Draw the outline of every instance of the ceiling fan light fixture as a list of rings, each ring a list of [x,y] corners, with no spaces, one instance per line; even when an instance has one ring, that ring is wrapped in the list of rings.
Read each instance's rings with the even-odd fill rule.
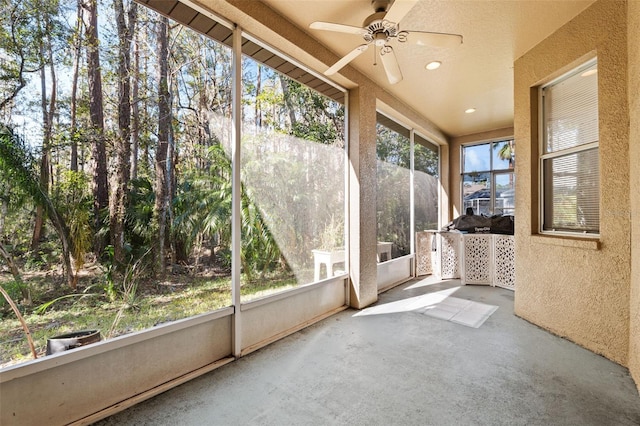
[[[390,84],[395,84],[402,80],[401,70],[391,44],[408,44],[420,46],[431,46],[439,48],[455,47],[462,43],[462,36],[458,34],[405,30],[400,30],[399,23],[409,11],[419,0],[370,0],[375,12],[368,16],[360,27],[329,22],[316,21],[309,24],[311,29],[358,35],[363,38],[364,43],[354,49],[325,71],[325,76],[334,74],[349,63],[366,50],[369,45],[374,46],[374,65],[376,65],[376,55],[379,55]]]
[[[465,110],[466,115],[467,114],[470,114],[476,112],[476,108],[469,108]]]
[[[442,63],[439,61],[433,61],[429,63],[424,67],[428,70],[434,70],[438,69],[441,65]]]

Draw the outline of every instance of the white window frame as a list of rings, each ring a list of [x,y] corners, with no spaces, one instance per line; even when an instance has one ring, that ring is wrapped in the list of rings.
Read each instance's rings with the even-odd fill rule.
[[[585,229],[567,230],[545,229],[545,179],[544,164],[545,160],[550,160],[567,156],[573,154],[586,152],[594,149],[598,150],[599,157],[599,136],[598,141],[575,146],[550,152],[546,152],[545,148],[547,139],[546,129],[544,101],[544,90],[567,79],[583,72],[594,65],[597,65],[597,57],[595,57],[546,84],[539,87],[538,94],[538,109],[539,161],[539,177],[538,181],[539,187],[539,210],[538,231],[540,234],[589,238],[599,238],[600,234],[600,216],[598,219],[598,232],[589,232]],[[601,195],[598,193],[598,199],[601,200]]]
[[[490,215],[496,214],[496,200],[497,198],[495,194],[496,188],[496,175],[507,175],[512,174],[516,180],[515,163],[513,168],[495,168],[493,160],[493,145],[502,142],[513,141],[515,147],[515,136],[504,137],[480,141],[462,144],[459,154],[460,156],[460,198],[461,214],[465,214],[464,176],[473,173],[464,171],[464,165],[465,157],[464,152],[465,148],[482,145],[489,145],[489,163],[490,165],[488,170],[478,170],[477,173],[488,173],[490,182]],[[502,214],[515,216],[515,208],[508,208],[512,212]],[[482,214],[479,212],[474,210],[474,214]]]

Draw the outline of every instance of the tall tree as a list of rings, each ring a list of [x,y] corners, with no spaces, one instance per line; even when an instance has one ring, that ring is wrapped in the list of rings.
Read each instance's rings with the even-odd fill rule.
[[[159,73],[158,80],[158,141],[155,159],[155,200],[154,213],[157,227],[157,231],[155,244],[156,272],[159,272],[160,276],[164,276],[166,268],[165,241],[167,230],[167,213],[169,192],[167,187],[168,181],[167,165],[171,120],[171,97],[169,89],[169,66],[168,62],[169,52],[168,33],[169,27],[167,18],[161,18],[157,26],[158,50],[158,69]]]
[[[290,124],[292,129],[297,129],[297,119],[295,113],[295,107],[293,104],[292,96],[290,92],[289,85],[289,79],[283,75],[279,74],[279,79],[281,86],[285,102],[289,116]]]
[[[134,57],[132,81],[132,115],[131,138],[131,158],[130,179],[137,179],[138,175],[138,156],[140,133],[140,101],[139,97],[140,87],[140,50],[138,36],[139,35],[138,31],[133,31],[133,49]]]
[[[104,122],[102,78],[100,63],[98,29],[98,15],[97,0],[83,0],[83,19],[86,32],[85,36],[87,53],[87,61],[89,96],[89,112],[93,132],[92,137],[93,192],[94,200],[94,229],[95,233],[94,244],[94,253],[99,256],[105,248],[105,240],[98,231],[101,226],[101,212],[108,206],[109,196],[108,192],[107,165],[104,129]]]
[[[2,81],[0,103],[0,111],[5,112],[12,106],[20,91],[27,86],[26,74],[37,70],[39,53],[37,39],[37,32],[33,28],[33,13],[34,7],[31,2],[13,2],[9,0],[0,0],[1,9],[0,20],[0,49],[9,60],[0,60],[0,80]]]
[[[255,120],[255,126],[259,128],[262,127],[262,119],[261,102],[259,101],[261,94],[262,72],[262,67],[258,62],[256,65],[257,70],[256,83],[255,81],[256,89],[256,95],[255,93],[256,100],[254,108]]]
[[[83,23],[82,0],[77,0],[77,12],[76,27],[73,39],[74,46],[71,93],[70,106],[70,139],[71,145],[70,168],[73,172],[78,172],[78,163],[77,124],[77,92],[82,51],[82,27]]]
[[[38,29],[41,34],[39,38],[40,44],[41,63],[40,72],[41,100],[41,105],[43,129],[43,138],[41,155],[40,174],[40,186],[46,195],[49,191],[50,167],[50,154],[53,124],[54,115],[56,110],[57,88],[57,83],[55,67],[55,63],[53,57],[53,47],[52,36],[53,30],[51,17],[49,13],[55,13],[57,10],[47,10],[44,6],[38,11],[41,15],[38,24]],[[39,245],[42,235],[44,220],[44,208],[40,203],[36,209],[36,215],[32,239],[31,248],[35,252]],[[47,98],[47,81],[46,70],[48,66],[50,74],[50,91],[48,100]]]
[[[126,11],[123,0],[114,0],[114,6],[115,10],[118,36],[118,126],[115,144],[115,185],[112,189],[110,203],[110,229],[111,243],[114,249],[114,259],[116,263],[122,265],[125,260],[124,242],[125,226],[125,214],[127,199],[127,190],[130,177],[129,166],[131,147],[130,148],[131,127],[131,51],[137,16],[137,5],[134,1],[130,2]]]

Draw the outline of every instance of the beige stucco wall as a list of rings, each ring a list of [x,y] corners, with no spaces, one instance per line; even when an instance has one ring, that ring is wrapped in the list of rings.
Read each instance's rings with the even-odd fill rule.
[[[378,292],[377,283],[377,256],[376,211],[366,206],[376,206],[377,177],[376,172],[376,123],[375,98],[365,95],[372,87],[363,87],[350,90],[349,107],[349,158],[349,180],[350,194],[349,199],[350,221],[349,227],[350,283],[350,295],[349,302],[350,306],[360,309],[376,301]]]
[[[629,119],[627,88],[627,2],[600,0],[516,61],[514,71],[515,135],[518,152],[516,159],[517,180],[516,229],[516,274],[515,311],[517,315],[623,365],[628,365],[629,357],[631,258],[630,238]],[[537,87],[573,68],[596,54],[598,58],[600,154],[600,237],[595,240],[574,239],[536,235],[538,226],[537,99]]]
[[[631,166],[631,185],[632,249],[632,268],[630,302],[629,369],[640,391],[640,169],[637,165],[640,165],[640,1],[630,1],[629,6],[629,23],[628,27],[629,65],[628,73],[629,79],[630,139],[629,162]]]
[[[500,139],[513,137],[514,133],[514,129],[511,127],[508,128],[498,129],[491,131],[461,136],[452,138],[449,145],[450,152],[449,163],[449,196],[450,200],[449,209],[449,216],[450,220],[462,214],[461,201],[461,184],[460,180],[461,176],[461,147],[462,145],[485,141],[492,141]]]

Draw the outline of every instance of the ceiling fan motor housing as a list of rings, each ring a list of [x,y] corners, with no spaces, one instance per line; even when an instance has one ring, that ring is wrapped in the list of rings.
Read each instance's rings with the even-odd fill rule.
[[[377,12],[387,12],[391,2],[390,0],[372,0],[371,3],[372,6],[376,13]]]
[[[452,47],[462,43],[462,36],[455,34],[399,30],[399,23],[407,13],[407,9],[419,0],[405,0],[401,3],[407,7],[396,8],[392,7],[396,0],[370,0],[375,12],[364,20],[362,27],[326,22],[313,22],[309,28],[363,36],[365,43],[353,49],[325,71],[325,75],[332,75],[366,51],[371,45],[375,46],[374,53],[374,66],[376,56],[379,55],[390,84],[395,84],[401,81],[403,77],[393,48],[389,43],[395,40],[401,43],[409,42],[409,34],[411,33],[411,43],[418,45],[434,45],[438,47]]]
[[[368,32],[362,36],[366,42],[370,43],[375,41],[377,45],[382,45],[390,38],[396,37],[398,30],[398,25],[394,23],[383,19],[387,12],[377,12],[367,17],[363,23],[363,27]]]

